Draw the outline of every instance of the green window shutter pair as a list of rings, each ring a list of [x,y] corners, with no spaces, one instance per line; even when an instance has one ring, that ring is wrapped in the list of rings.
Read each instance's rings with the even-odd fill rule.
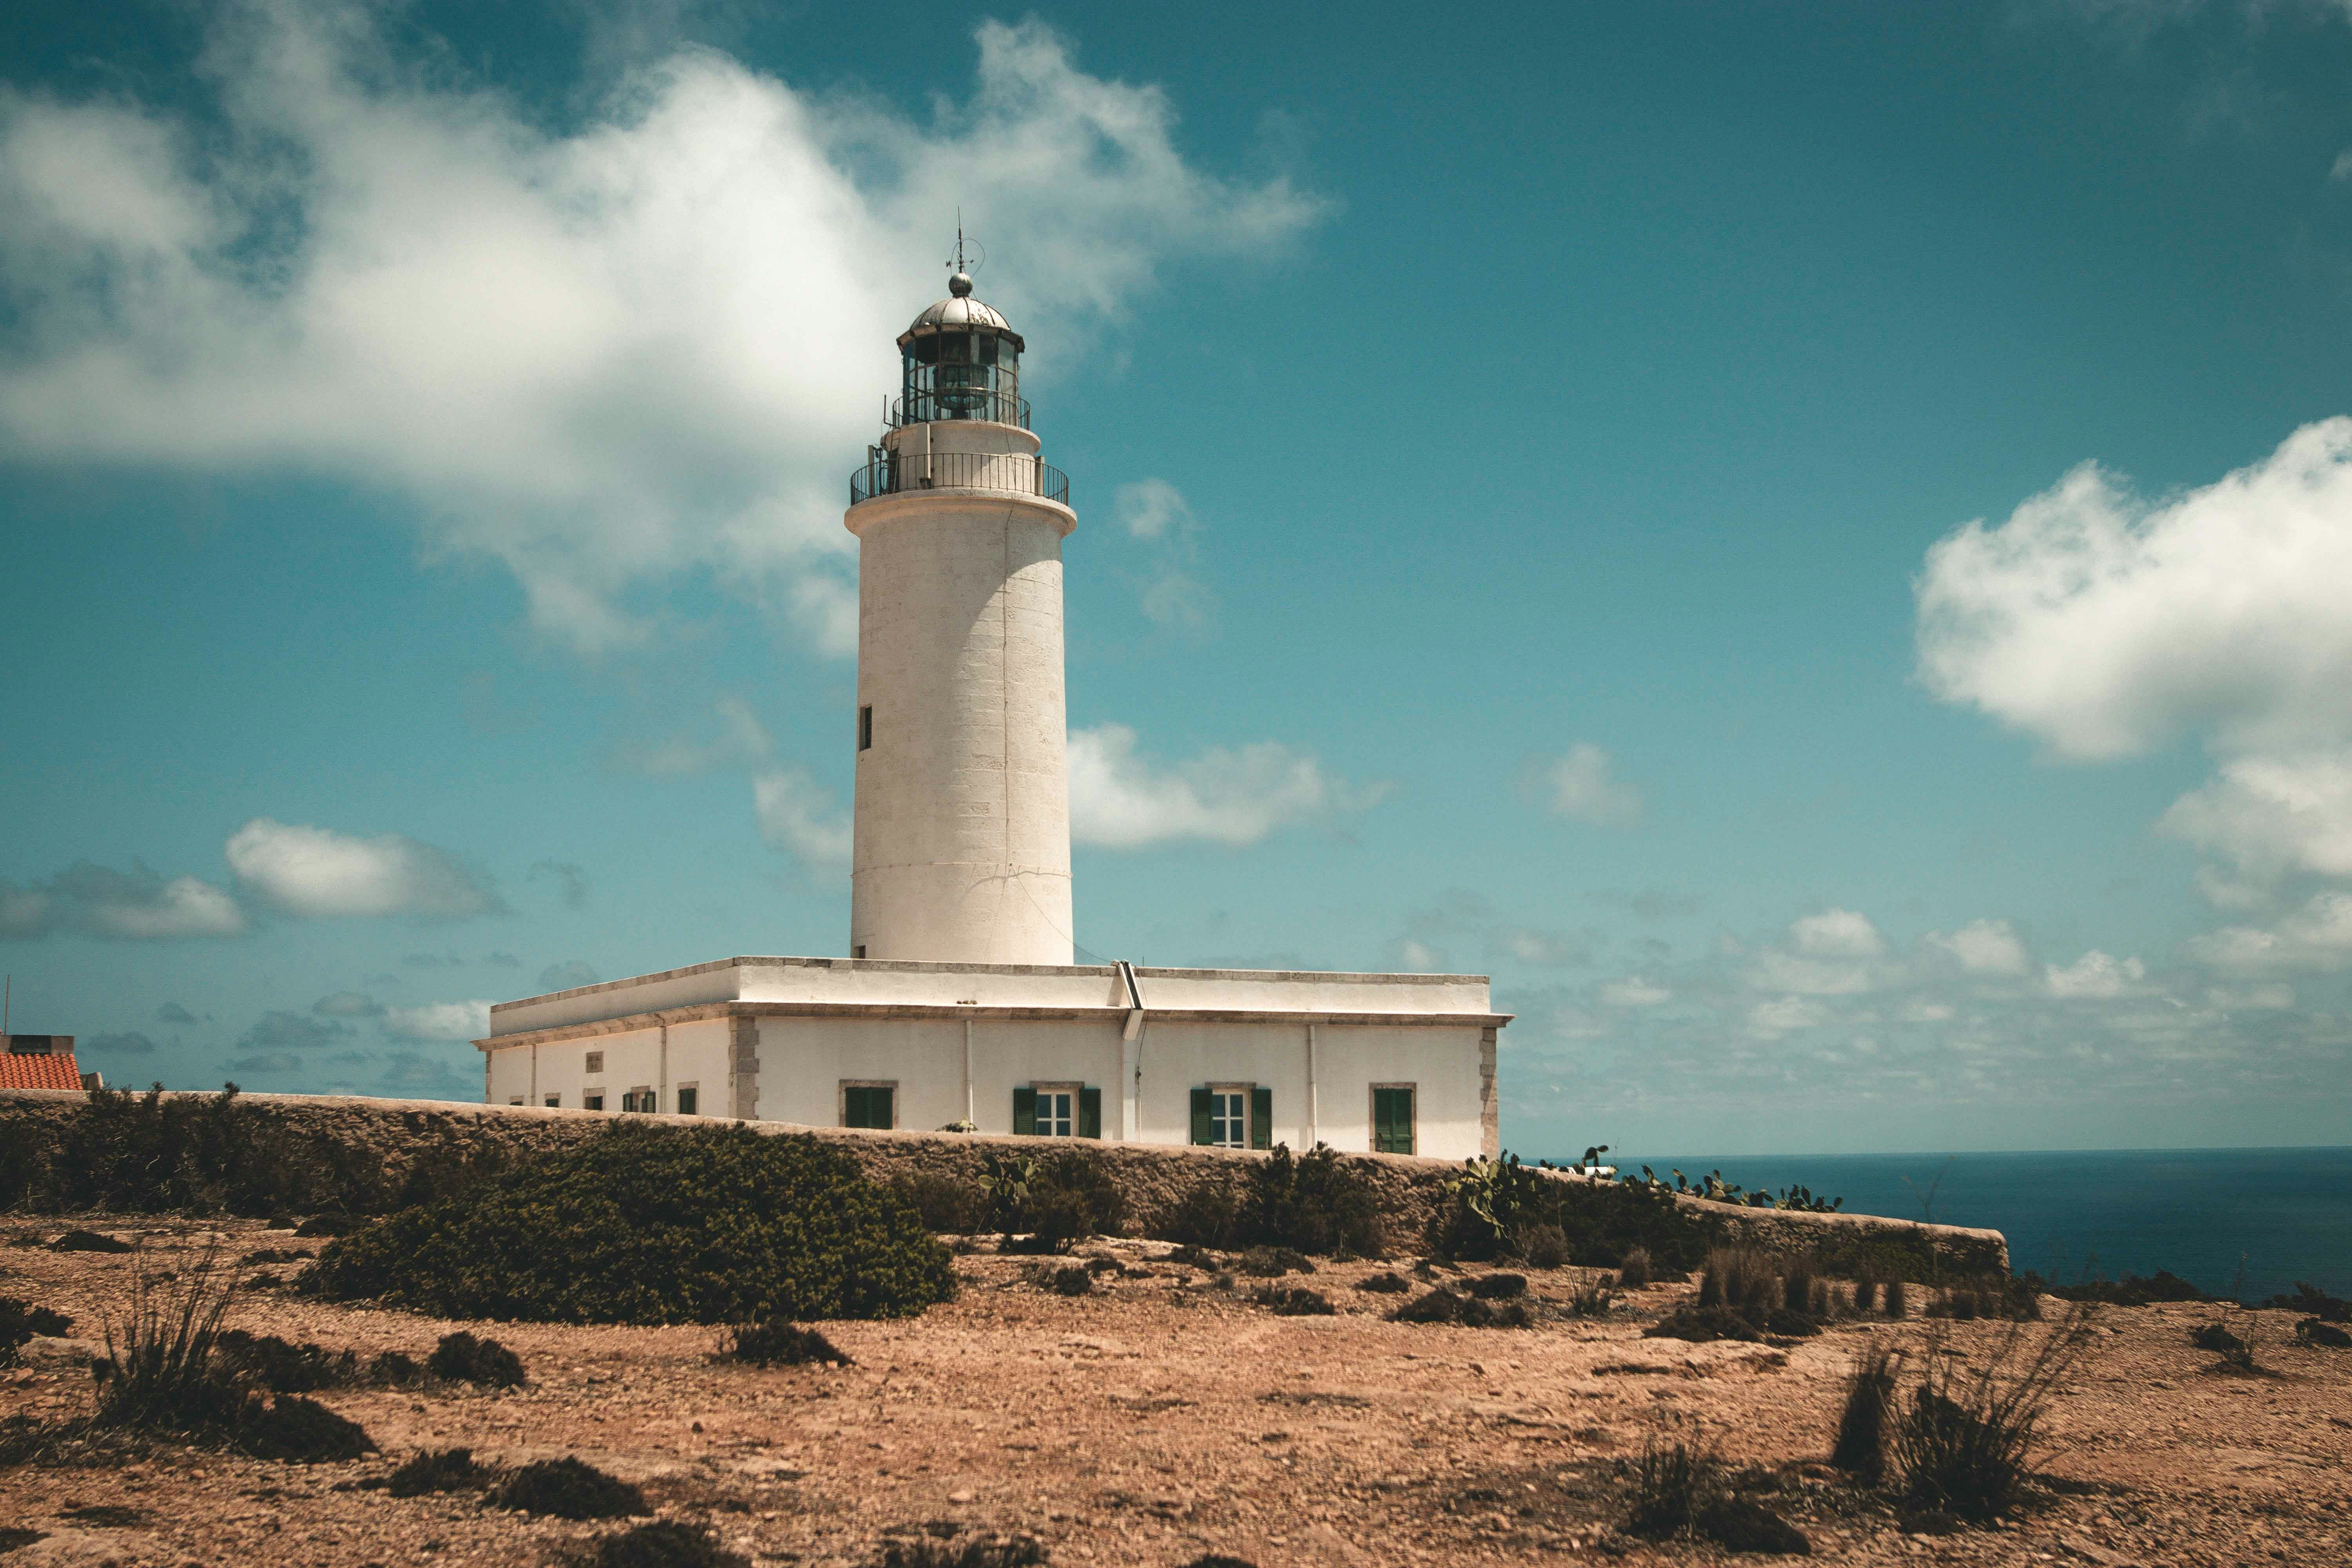
[[[852,1128],[889,1129],[894,1126],[894,1089],[887,1086],[850,1086],[844,1089],[844,1125]]]
[[[1373,1091],[1374,1113],[1374,1150],[1381,1153],[1413,1154],[1413,1092],[1411,1088],[1376,1088]]]
[[[1271,1088],[1266,1086],[1254,1086],[1251,1090],[1250,1111],[1250,1146],[1254,1149],[1269,1149],[1272,1142],[1273,1100]]]
[[[1101,1136],[1101,1089],[1096,1087],[1081,1088],[1077,1131],[1079,1137],[1100,1140]]]
[[[1036,1092],[1032,1087],[1016,1087],[1013,1092],[1013,1133],[1017,1136],[1034,1136],[1036,1130]]]
[[[1204,1087],[1192,1089],[1191,1093],[1191,1142],[1195,1145],[1208,1145],[1212,1141],[1211,1116],[1211,1092]]]

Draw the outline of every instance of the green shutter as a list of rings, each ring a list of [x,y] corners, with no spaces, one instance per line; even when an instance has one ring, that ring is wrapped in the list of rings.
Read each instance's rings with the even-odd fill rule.
[[[869,1110],[873,1118],[870,1125],[878,1129],[888,1130],[894,1128],[896,1123],[894,1101],[896,1089],[888,1087],[880,1087],[871,1090],[872,1099],[869,1105]]]
[[[1081,1138],[1101,1139],[1101,1089],[1097,1087],[1083,1087],[1080,1091],[1080,1099],[1077,1133]]]
[[[1271,1147],[1273,1105],[1271,1087],[1255,1085],[1251,1091],[1249,1143],[1253,1149],[1267,1149]]]
[[[1195,1145],[1207,1145],[1212,1142],[1210,1090],[1204,1087],[1192,1089],[1191,1092],[1191,1142]]]
[[[1013,1092],[1013,1133],[1017,1136],[1034,1136],[1036,1128],[1035,1090],[1030,1087],[1016,1087]]]
[[[1413,1153],[1412,1090],[1407,1088],[1379,1088],[1374,1089],[1374,1150],[1379,1152],[1406,1154]]]

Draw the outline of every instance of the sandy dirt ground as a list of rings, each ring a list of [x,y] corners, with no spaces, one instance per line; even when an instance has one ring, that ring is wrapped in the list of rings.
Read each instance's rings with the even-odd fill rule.
[[[1634,1290],[1604,1320],[1572,1319],[1561,1308],[1590,1274],[1570,1268],[1530,1276],[1545,1321],[1528,1331],[1388,1322],[1397,1299],[1353,1289],[1384,1264],[1324,1265],[1307,1280],[1339,1307],[1334,1317],[1279,1317],[1206,1270],[1170,1264],[1164,1244],[1124,1241],[1080,1248],[1118,1260],[1082,1299],[1044,1289],[1037,1260],[983,1252],[960,1258],[961,1298],[913,1321],[824,1324],[854,1367],[754,1369],[713,1362],[714,1330],[471,1325],[314,1302],[278,1288],[240,1292],[231,1323],[331,1348],[425,1355],[454,1326],[492,1334],[524,1359],[528,1388],[328,1392],[321,1401],[366,1426],[383,1458],[302,1467],[160,1444],[126,1461],[0,1470],[0,1528],[42,1534],[0,1555],[0,1564],[543,1564],[614,1528],[511,1513],[467,1492],[395,1500],[372,1482],[419,1447],[463,1445],[502,1465],[571,1454],[642,1486],[662,1516],[710,1525],[724,1544],[762,1564],[872,1564],[894,1535],[1027,1532],[1057,1563],[1186,1563],[1213,1552],[1255,1564],[1728,1562],[1717,1548],[1626,1538],[1624,1464],[1652,1440],[1699,1440],[1729,1462],[1773,1471],[1769,1502],[1809,1534],[1817,1558],[1852,1563],[2325,1564],[2352,1563],[2352,1353],[2296,1346],[2289,1313],[2250,1314],[2262,1376],[2223,1375],[2187,1337],[2215,1308],[2107,1310],[2089,1359],[2052,1405],[2050,1488],[2004,1529],[1910,1534],[1893,1509],[1822,1465],[1854,1356],[1874,1340],[1920,1350],[1924,1323],[1855,1322],[1791,1344],[1690,1344],[1641,1336],[1689,1287]],[[0,1290],[70,1314],[79,1339],[122,1312],[133,1266],[183,1268],[208,1241],[231,1259],[262,1247],[317,1247],[252,1223],[140,1222],[107,1227],[141,1246],[135,1256],[53,1252],[20,1243],[57,1236],[59,1222],[0,1218]],[[64,1418],[88,1410],[92,1380],[64,1343],[37,1341],[27,1367],[0,1373],[0,1414]],[[1948,1348],[1981,1365],[2005,1326],[1953,1325]]]

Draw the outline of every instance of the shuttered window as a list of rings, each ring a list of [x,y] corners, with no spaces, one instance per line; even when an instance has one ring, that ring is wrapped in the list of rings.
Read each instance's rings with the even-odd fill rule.
[[[1077,1133],[1079,1137],[1099,1140],[1102,1136],[1101,1124],[1101,1089],[1095,1087],[1086,1087],[1080,1090],[1080,1104]]]
[[[843,1125],[851,1128],[890,1129],[895,1127],[895,1087],[888,1085],[854,1084],[843,1086]]]
[[[1191,1144],[1204,1146],[1213,1142],[1212,1115],[1212,1090],[1203,1087],[1191,1089]]]
[[[1381,1153],[1414,1154],[1414,1087],[1405,1086],[1376,1086],[1373,1089],[1373,1151]]]
[[[1036,1106],[1037,1095],[1034,1088],[1021,1086],[1013,1090],[1013,1131],[1015,1136],[1033,1136],[1036,1131]]]
[[[1254,1149],[1270,1149],[1273,1117],[1271,1088],[1266,1086],[1253,1086],[1250,1097],[1249,1146]]]
[[[677,1113],[682,1115],[695,1115],[698,1113],[698,1089],[693,1085],[677,1088],[675,1094]]]

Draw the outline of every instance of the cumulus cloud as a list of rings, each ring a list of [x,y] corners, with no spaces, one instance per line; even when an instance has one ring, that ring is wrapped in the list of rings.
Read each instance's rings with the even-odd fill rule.
[[[1813,957],[1874,959],[1885,952],[1885,942],[1876,928],[1864,915],[1840,909],[1832,909],[1800,918],[1791,923],[1790,934],[1798,952]]]
[[[2233,925],[2190,939],[2185,947],[2190,956],[2225,975],[2244,976],[2310,973],[2336,973],[2352,966],[2352,894],[2332,891],[2318,893],[2268,927]]]
[[[2147,973],[2140,958],[2133,957],[2118,960],[2103,952],[2093,950],[2084,952],[2072,966],[2045,965],[2043,982],[2052,995],[2063,998],[2114,999],[2137,988]]]
[[[752,766],[772,754],[773,740],[745,700],[729,693],[715,701],[716,733],[699,737],[677,731],[655,742],[629,741],[614,749],[612,764],[622,771],[654,776],[696,775],[725,768]]]
[[[1354,787],[1327,773],[1316,759],[1269,741],[1234,748],[1214,747],[1172,767],[1160,768],[1139,752],[1137,733],[1128,726],[1113,723],[1069,732],[1068,753],[1072,837],[1076,843],[1123,849],[1188,838],[1237,847],[1256,843],[1280,828],[1302,821],[1370,808],[1386,792],[1383,786]]]
[[[238,1043],[242,1048],[266,1050],[312,1049],[340,1041],[351,1035],[350,1026],[289,1011],[274,1010],[267,1013],[243,1035]]]
[[[1601,1000],[1608,1005],[1621,1007],[1643,1007],[1662,1005],[1673,999],[1672,990],[1637,976],[1630,976],[1602,984],[1600,993]]]
[[[809,870],[837,869],[850,865],[854,850],[853,823],[848,814],[839,808],[830,792],[815,782],[804,769],[794,767],[768,771],[752,779],[755,813],[761,837],[771,847],[789,852]]]
[[[250,922],[227,891],[191,876],[167,879],[137,862],[130,873],[80,860],[56,876],[21,885],[0,879],[0,940],[37,939],[58,933],[72,933],[106,940],[154,941],[234,937],[247,934]]]
[[[1118,525],[1138,540],[1158,540],[1174,531],[1181,533],[1193,526],[1191,509],[1177,487],[1164,479],[1153,478],[1121,485],[1114,493],[1113,514]]]
[[[1615,777],[1615,763],[1608,752],[1594,743],[1578,743],[1562,756],[1530,759],[1521,766],[1519,781],[1521,794],[1559,816],[1601,826],[1629,826],[1640,822],[1643,804],[1639,789]]]
[[[2083,466],[1994,529],[1975,521],[1931,547],[1916,590],[1921,677],[1932,690],[2040,736],[2066,756],[2105,759],[2144,752],[2186,731],[2203,730],[2226,749],[2271,751],[2341,742],[2352,729],[2352,417],[2336,417],[2300,428],[2269,457],[2215,483],[2155,503],[2137,500],[2095,464]]]
[[[1925,946],[1948,953],[1968,974],[1993,976],[2022,976],[2032,972],[2032,960],[2010,921],[1987,919],[1971,921],[1948,936],[1940,932],[1930,933],[1924,941]]]
[[[167,1002],[158,1008],[155,1017],[157,1022],[164,1024],[192,1026],[203,1021],[184,1005],[175,1002]]]
[[[348,991],[341,991],[319,998],[312,1005],[311,1011],[320,1016],[332,1017],[372,1017],[383,1016],[384,1005],[367,994]]]
[[[2140,754],[2182,735],[2198,735],[2219,760],[2215,778],[2173,803],[2158,830],[2206,854],[2196,885],[2216,907],[2247,915],[2286,909],[2274,924],[2236,925],[2189,942],[2186,952],[2228,972],[2331,964],[2325,905],[2292,906],[2313,884],[2352,882],[2352,418],[2337,416],[2299,428],[2267,457],[2211,484],[2150,502],[2095,465],[2084,465],[1995,528],[1973,521],[1932,547],[1916,586],[1920,677],[1932,691],[2041,737],[2063,757],[2096,760]]]
[[[278,910],[298,916],[413,916],[448,919],[506,911],[502,901],[448,852],[395,833],[363,838],[314,826],[286,825],[268,818],[255,818],[228,838],[224,852],[233,872],[242,883]]]
[[[417,1041],[469,1041],[488,1037],[491,1002],[486,999],[387,1008],[383,1021],[385,1033],[398,1038]]]
[[[709,49],[686,48],[640,68],[585,122],[556,128],[453,71],[445,51],[414,69],[358,5],[255,0],[223,6],[196,81],[212,98],[203,115],[113,99],[74,103],[14,94],[0,103],[0,274],[12,279],[11,363],[0,374],[0,452],[22,460],[328,473],[408,499],[435,553],[500,562],[525,591],[531,625],[551,639],[591,651],[644,641],[661,619],[643,590],[697,574],[761,605],[835,654],[855,650],[840,478],[868,436],[875,395],[895,384],[893,337],[940,286],[933,268],[953,212],[1001,237],[984,289],[1039,345],[1033,379],[1144,292],[1170,259],[1276,254],[1318,221],[1325,205],[1279,180],[1229,182],[1193,167],[1176,151],[1174,108],[1161,89],[1087,76],[1042,23],[980,25],[975,86],[913,118],[877,100],[784,83]]]

